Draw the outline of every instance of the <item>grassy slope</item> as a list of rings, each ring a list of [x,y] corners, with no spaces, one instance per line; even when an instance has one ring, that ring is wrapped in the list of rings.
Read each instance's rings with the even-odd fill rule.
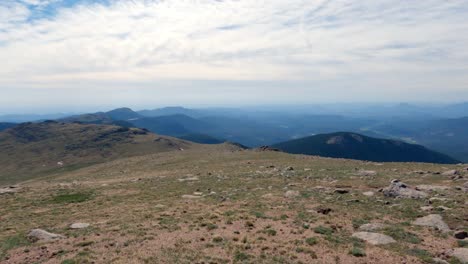
[[[171,151],[177,151],[190,148],[196,145],[192,143],[174,138],[159,136],[140,129],[104,125],[66,124],[54,122],[37,123],[26,123],[0,133],[0,165],[2,169],[0,173],[0,183],[9,183],[48,174],[57,171],[64,171],[124,157]],[[62,161],[63,167],[57,163]]]
[[[463,226],[466,193],[452,188],[461,184],[434,173],[462,167],[412,163],[378,163],[331,159],[269,152],[237,151],[229,145],[215,145],[182,152],[171,152],[120,159],[69,172],[51,174],[46,179],[32,181],[24,185],[25,190],[15,195],[0,197],[2,204],[0,208],[0,240],[4,248],[0,253],[10,258],[10,263],[28,262],[27,258],[50,263],[90,263],[210,263],[422,263],[457,244],[451,236],[407,224],[414,219],[427,214],[418,208],[427,205],[425,200],[396,200],[383,197],[377,190],[387,185],[392,178],[399,178],[412,186],[420,184],[432,184],[448,186],[450,190],[437,192],[450,200],[432,202],[434,207],[443,205],[453,209],[449,211],[438,211],[452,228]],[[398,243],[383,247],[370,246],[350,237],[358,225],[366,222],[380,222],[391,224],[392,228],[381,232],[394,236]],[[68,236],[65,240],[47,244],[47,253],[40,244],[31,244],[24,240],[24,233],[33,228],[42,228]],[[92,223],[90,229],[74,231],[66,227],[77,221]],[[205,195],[197,200],[183,199],[182,195],[201,192]],[[376,170],[377,176],[357,176],[357,170]],[[288,190],[299,191],[299,197],[287,199],[282,195]],[[325,215],[316,213],[316,208],[332,208],[332,213]],[[332,191],[338,187],[350,190],[349,194],[337,194]],[[362,195],[363,191],[376,191],[375,198]],[[366,253],[364,257],[355,257],[348,251]],[[414,171],[428,171],[424,176]],[[291,165],[295,170],[286,170]]]

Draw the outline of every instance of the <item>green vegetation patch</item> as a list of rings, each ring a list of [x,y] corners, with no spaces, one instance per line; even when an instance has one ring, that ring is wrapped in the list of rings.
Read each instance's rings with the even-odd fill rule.
[[[26,238],[25,234],[20,233],[20,234],[6,238],[6,239],[0,242],[0,260],[2,260],[7,256],[7,252],[12,249],[15,248],[29,245],[30,243]]]
[[[53,197],[52,200],[55,203],[79,203],[87,201],[92,199],[94,193],[90,192],[75,192],[73,193],[65,193],[59,194]]]

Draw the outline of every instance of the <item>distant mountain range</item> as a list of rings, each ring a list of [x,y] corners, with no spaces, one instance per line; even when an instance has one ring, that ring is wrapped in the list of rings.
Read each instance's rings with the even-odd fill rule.
[[[18,124],[14,123],[12,123],[0,122],[0,132],[6,129],[14,126]]]
[[[342,158],[383,162],[422,162],[431,163],[456,164],[460,162],[448,156],[428,149],[419,145],[410,144],[395,140],[381,139],[373,138],[354,133],[346,132],[337,132],[339,133],[323,134],[292,140],[273,145],[272,148],[277,148],[287,153],[313,155],[336,158]]]
[[[134,111],[129,108],[121,108],[106,112],[101,112],[77,115],[56,119],[61,122],[72,123],[114,125],[125,127],[132,127],[145,128],[154,133],[185,139],[204,144],[213,144],[223,141],[236,142],[252,148],[267,145],[273,145],[277,143],[319,134],[333,133],[337,131],[348,131],[376,138],[400,140],[408,143],[419,144],[439,152],[445,153],[461,161],[468,162],[468,117],[454,118],[441,118],[423,114],[433,108],[418,107],[406,104],[396,106],[378,107],[364,106],[360,108],[356,106],[350,107],[350,115],[328,114],[318,114],[327,110],[324,106],[315,111],[303,109],[297,112],[279,109],[266,111],[262,110],[221,108],[217,109],[192,109],[180,107],[170,107],[152,110]],[[460,114],[467,104],[461,104],[436,108],[446,113]],[[356,109],[362,109],[361,116],[352,114]],[[344,105],[343,110],[348,106]]]

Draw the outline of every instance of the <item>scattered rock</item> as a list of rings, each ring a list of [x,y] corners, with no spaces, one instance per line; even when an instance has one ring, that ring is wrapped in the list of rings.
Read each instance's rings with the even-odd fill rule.
[[[390,186],[386,188],[383,189],[383,194],[388,197],[399,198],[409,198],[418,199],[427,197],[427,193],[413,189],[409,187],[405,184],[404,183],[399,181],[400,180],[392,180]]]
[[[438,206],[437,209],[443,211],[451,210],[451,208],[444,206]]]
[[[420,209],[423,211],[432,211],[433,209],[433,207],[431,206],[422,206]]]
[[[261,152],[265,152],[270,151],[275,152],[279,152],[282,150],[268,146],[261,146],[255,149],[254,150],[254,151]]]
[[[450,230],[447,224],[442,220],[442,216],[437,214],[432,214],[427,216],[419,218],[412,222],[413,225],[423,226],[427,226],[435,228],[443,232],[447,232],[450,231]]]
[[[447,186],[429,185],[419,185],[414,189],[422,191],[441,191],[448,190],[451,188]]]
[[[462,263],[464,264],[468,263],[468,248],[455,248],[449,252],[449,255],[456,258]]]
[[[202,198],[202,196],[196,195],[182,195],[182,198],[185,199],[197,199]]]
[[[359,229],[360,231],[371,232],[380,230],[385,228],[386,226],[386,225],[378,223],[368,223],[370,224],[365,224],[360,226]]]
[[[64,236],[57,234],[51,233],[41,229],[34,229],[30,231],[27,236],[28,238],[29,239],[34,242],[40,241],[41,242],[45,242],[57,240],[65,238]]]
[[[430,204],[431,203],[435,201],[446,202],[450,200],[451,199],[445,198],[437,197],[433,197],[429,199]]]
[[[375,193],[371,191],[366,191],[368,192],[364,192],[363,195],[370,197],[374,196]]]
[[[318,208],[317,210],[317,214],[318,213],[322,214],[327,215],[331,212],[332,212],[332,209],[330,208]]]
[[[70,229],[83,229],[88,227],[91,225],[88,223],[72,223],[74,224],[70,225]]]
[[[0,188],[0,195],[5,194],[12,194],[17,193],[20,189],[20,187],[16,186],[7,186],[9,187]]]
[[[464,231],[457,231],[456,233],[455,231],[454,237],[458,239],[462,240],[466,238],[468,238],[468,232]]]
[[[392,237],[385,235],[377,233],[367,232],[358,232],[353,234],[352,233],[352,237],[355,237],[365,241],[370,244],[375,245],[383,245],[397,242]]]
[[[376,171],[370,170],[361,170],[357,172],[356,175],[361,176],[374,176],[378,173]]]
[[[432,259],[433,263],[438,264],[449,264],[448,262],[442,259],[438,258],[434,258]]]
[[[294,171],[294,168],[290,166],[286,168],[285,171]]]
[[[340,194],[345,194],[349,193],[349,190],[338,188],[340,189],[335,189],[335,191],[333,192]]]
[[[448,170],[450,171],[443,172],[442,175],[445,176],[450,176],[457,175],[460,173],[456,170]]]
[[[296,191],[291,190],[287,191],[284,195],[284,197],[289,198],[294,198],[299,196],[300,195],[299,191]]]
[[[200,179],[197,177],[189,177],[187,178],[182,178],[177,180],[180,182],[185,182],[190,181],[188,182],[193,181],[197,181]]]

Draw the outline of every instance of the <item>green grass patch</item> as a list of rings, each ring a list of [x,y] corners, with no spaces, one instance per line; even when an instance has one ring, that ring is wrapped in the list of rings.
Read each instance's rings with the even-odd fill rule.
[[[357,257],[362,257],[366,256],[366,254],[364,250],[360,248],[356,247],[353,247],[349,252],[350,255]]]
[[[29,245],[30,243],[26,238],[26,236],[22,233],[20,233],[20,234],[6,238],[6,239],[0,242],[0,260],[2,260],[7,256],[7,252],[12,249],[15,248]]]
[[[53,203],[79,203],[87,201],[91,199],[92,199],[93,194],[90,192],[77,192],[73,193],[65,193],[57,195],[52,198]]]
[[[314,232],[319,234],[326,235],[330,235],[334,232],[333,229],[326,227],[322,226],[319,226],[314,228]]]
[[[390,226],[392,227],[388,227],[383,230],[384,234],[385,234],[399,241],[407,242],[413,244],[417,244],[421,243],[421,239],[415,234],[406,231],[402,228],[397,226]]]
[[[422,249],[416,248],[412,248],[407,251],[407,254],[413,256],[417,257],[423,261],[428,263],[432,263],[432,258],[431,254],[427,251]]]
[[[310,238],[306,238],[305,241],[308,245],[313,246],[311,245],[316,245],[318,243],[318,239],[315,237],[308,237]]]

